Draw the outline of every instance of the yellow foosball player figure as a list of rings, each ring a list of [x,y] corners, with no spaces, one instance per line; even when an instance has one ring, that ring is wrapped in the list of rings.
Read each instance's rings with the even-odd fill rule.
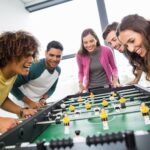
[[[69,116],[66,114],[64,114],[64,116],[63,120],[64,126],[69,126],[70,120]]]
[[[79,97],[78,100],[78,102],[82,102],[83,101],[82,97]]]
[[[145,103],[141,103],[140,110],[143,115],[144,116],[148,116],[149,114],[149,108]]]
[[[107,107],[109,103],[108,102],[105,98],[102,102],[102,106],[105,107]]]
[[[64,114],[63,122],[64,124],[64,134],[69,134],[70,131],[69,130],[70,119],[68,115],[66,114]]]
[[[80,107],[82,107],[83,98],[81,96],[78,98],[79,106]]]
[[[126,108],[126,103],[125,105],[126,101],[126,100],[122,95],[119,100],[121,107],[122,108]]]
[[[103,127],[104,131],[105,130],[109,129],[108,124],[108,114],[106,110],[105,109],[101,109],[100,113],[100,117],[102,121]]]
[[[90,93],[90,98],[93,99],[94,99],[95,96],[93,92]]]
[[[75,107],[71,104],[69,107],[69,111],[72,112],[76,111],[75,110]]]
[[[115,97],[116,95],[117,97],[117,93],[113,91],[111,92],[111,96]]]
[[[90,98],[93,105],[94,101],[95,96],[93,92],[91,92],[90,94]]]
[[[108,119],[108,114],[106,110],[105,109],[101,109],[100,113],[100,117],[102,121],[107,121]]]
[[[140,110],[144,118],[144,122],[146,125],[150,124],[149,112],[149,108],[145,103],[141,103]]]
[[[85,107],[88,111],[89,110],[91,109],[91,105],[90,102],[86,102]]]

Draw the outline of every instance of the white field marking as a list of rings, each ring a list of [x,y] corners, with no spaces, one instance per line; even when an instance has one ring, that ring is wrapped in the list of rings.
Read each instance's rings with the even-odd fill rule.
[[[103,121],[102,124],[103,124],[103,128],[104,130],[108,130],[109,129],[108,122],[107,121]]]
[[[135,135],[139,136],[142,135],[148,135],[150,133],[148,131],[140,130],[139,131],[135,131]]]
[[[145,125],[146,125],[150,124],[150,119],[148,115],[144,116],[144,121]]]
[[[64,134],[69,134],[70,132],[69,126],[64,126]]]
[[[99,124],[97,125],[102,124],[101,118],[100,117],[98,122],[89,122],[85,124]],[[117,116],[112,116],[112,118],[110,119],[108,119],[107,123],[108,121],[108,123],[113,121],[116,117]]]
[[[74,142],[77,143],[86,142],[86,141],[85,137],[80,136],[79,134],[77,137],[76,135],[73,139]]]

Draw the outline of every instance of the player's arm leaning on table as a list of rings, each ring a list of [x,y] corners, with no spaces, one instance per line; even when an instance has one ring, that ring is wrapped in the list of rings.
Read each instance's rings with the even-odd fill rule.
[[[36,89],[38,88],[39,89],[40,83],[38,82],[44,82],[44,77],[42,80],[41,77],[44,72],[46,67],[45,66],[44,59],[42,59],[38,62],[37,62],[31,66],[29,74],[26,76],[18,75],[18,76],[11,91],[12,94],[19,100],[23,100],[23,102],[27,104],[29,107],[34,108],[39,108],[45,105],[46,99],[50,97],[54,92],[55,91],[58,80],[58,79],[56,80],[52,86],[52,87],[49,88],[47,92],[47,89],[45,93],[43,93],[43,90],[40,94],[40,89],[38,93],[39,94],[39,98],[38,101],[34,101],[32,98],[28,98],[30,97],[27,92],[25,94],[23,90],[21,90],[21,86],[23,86],[27,85],[26,88],[29,88],[34,93],[36,93]],[[61,70],[58,66],[56,69],[60,75]],[[33,82],[33,86],[32,84]],[[38,87],[36,87],[37,85]],[[42,87],[40,88],[42,89]]]
[[[42,63],[41,59],[39,62],[35,62],[35,64],[32,64],[32,66],[30,68],[29,74],[26,76],[18,75],[18,76],[15,82],[11,91],[11,93],[18,99],[16,100],[21,100],[29,106],[29,107],[34,108],[38,108],[42,106],[43,105],[44,105],[41,101],[41,104],[38,100],[38,102],[35,102],[26,95],[24,93],[20,88],[22,86],[29,83],[31,80],[35,80],[36,79],[41,75],[42,71],[41,67],[42,65],[41,61]],[[32,91],[36,90],[33,87]]]
[[[29,33],[24,31],[10,32],[9,31],[0,34],[0,107],[3,109],[21,116],[22,117],[28,117],[36,113],[36,110],[32,109],[24,109],[17,105],[7,97],[15,81],[18,74],[27,75],[29,71],[30,66],[36,57],[38,53],[38,43],[36,39]],[[0,133],[3,133],[17,125],[19,123],[16,119],[0,117]]]
[[[61,43],[57,41],[52,41],[48,43],[47,48],[45,52],[45,58],[40,59],[38,62],[32,64],[28,75],[26,76],[18,76],[18,77],[15,83],[11,92],[18,100],[23,100],[29,107],[34,108],[39,108],[46,104],[46,99],[52,95],[55,90],[60,74],[61,70],[59,66],[58,65],[61,59],[62,55],[63,47]]]
[[[42,96],[40,99],[40,100],[45,106],[46,102],[46,98],[47,100],[54,92],[56,88],[58,82],[58,78],[53,85],[48,91],[48,92],[43,95]],[[61,74],[61,71],[60,72]]]

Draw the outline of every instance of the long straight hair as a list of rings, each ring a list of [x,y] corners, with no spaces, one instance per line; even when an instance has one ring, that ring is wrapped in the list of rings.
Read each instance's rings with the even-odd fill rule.
[[[96,44],[97,47],[101,46],[99,39],[97,35],[93,29],[92,28],[88,28],[84,30],[81,35],[81,45],[79,50],[78,53],[82,55],[88,55],[88,52],[85,48],[83,44],[83,38],[90,34],[91,35],[97,40],[97,46]]]

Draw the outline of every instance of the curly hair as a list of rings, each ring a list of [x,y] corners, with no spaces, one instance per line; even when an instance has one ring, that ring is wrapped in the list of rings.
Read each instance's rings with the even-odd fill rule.
[[[29,53],[29,52],[33,52],[33,59],[36,60],[39,51],[38,50],[39,45],[37,40],[34,36],[29,33],[25,31],[21,31],[13,32],[7,31],[9,32],[4,32],[0,34],[0,68],[2,68],[6,66],[7,64],[11,62],[14,57],[17,60],[15,61],[20,61],[23,57],[27,57]]]

